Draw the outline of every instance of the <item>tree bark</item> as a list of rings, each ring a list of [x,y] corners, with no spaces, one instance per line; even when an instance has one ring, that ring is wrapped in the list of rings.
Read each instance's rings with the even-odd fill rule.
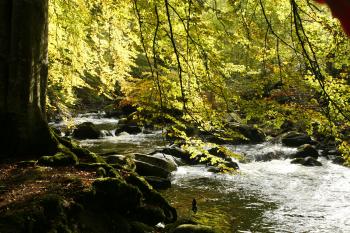
[[[48,0],[0,0],[0,118],[2,126],[1,139],[0,157],[11,156],[38,156],[55,152],[57,148],[57,141],[51,133],[47,124],[45,111],[48,70]]]

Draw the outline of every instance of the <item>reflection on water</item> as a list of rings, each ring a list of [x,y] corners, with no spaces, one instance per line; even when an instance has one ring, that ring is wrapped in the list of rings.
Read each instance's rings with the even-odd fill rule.
[[[213,226],[223,232],[237,232],[242,229],[254,232],[271,232],[267,230],[271,224],[267,221],[263,221],[265,211],[275,209],[277,205],[260,197],[260,193],[249,193],[239,189],[236,191],[229,191],[231,187],[226,187],[227,183],[222,182],[221,176],[206,172],[205,167],[197,167],[193,169],[190,167],[180,167],[179,172],[180,175],[177,179],[174,173],[174,183],[171,189],[166,190],[162,193],[178,211],[179,217],[190,218],[203,224]],[[193,198],[197,200],[198,211],[195,215],[191,209],[191,203]],[[189,175],[187,180],[186,174]]]

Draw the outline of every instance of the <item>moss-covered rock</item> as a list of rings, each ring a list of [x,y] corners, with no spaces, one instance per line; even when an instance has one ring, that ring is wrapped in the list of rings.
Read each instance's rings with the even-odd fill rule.
[[[79,161],[78,160],[77,156],[72,153],[59,152],[52,156],[41,156],[43,157],[39,158],[38,163],[39,165],[50,166],[54,167],[57,166],[69,166],[78,164]]]
[[[157,224],[161,222],[164,222],[165,218],[165,216],[164,212],[160,207],[152,206],[146,206],[148,205],[140,207],[136,210],[136,215],[135,215],[137,220],[151,226],[155,226]]]
[[[105,162],[103,158],[100,156],[84,148],[80,147],[78,143],[76,141],[72,140],[69,138],[57,137],[58,140],[61,145],[60,149],[64,151],[65,150],[71,151],[73,153],[78,157],[80,162],[91,163],[103,163]]]
[[[165,215],[165,222],[168,223],[175,222],[177,219],[177,213],[175,208],[169,205],[169,203],[156,191],[152,188],[152,187],[144,178],[132,173],[125,177],[126,182],[135,186],[142,192],[144,200],[144,203],[160,207],[163,211]]]
[[[92,171],[96,171],[96,173],[99,169],[103,168],[105,172],[105,175],[103,176],[109,177],[122,179],[118,171],[111,165],[104,163],[81,163],[77,165],[76,166],[76,167],[82,170]]]
[[[130,156],[113,154],[111,155],[105,156],[105,161],[109,164],[114,167],[119,167],[123,169],[131,171],[135,171],[136,169],[136,165],[132,157]]]
[[[92,185],[94,197],[93,201],[95,202],[97,208],[112,211],[110,210],[116,211],[120,213],[124,213],[136,210],[136,208],[140,206],[142,194],[139,189],[132,185],[128,184],[122,180],[117,178],[99,178],[101,179],[96,179]]]

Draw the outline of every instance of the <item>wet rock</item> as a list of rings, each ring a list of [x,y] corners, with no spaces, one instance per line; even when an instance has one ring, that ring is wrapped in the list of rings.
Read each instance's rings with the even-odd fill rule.
[[[150,155],[136,153],[134,156],[136,160],[148,163],[153,165],[164,169],[170,172],[177,170],[177,166],[174,160],[171,156],[164,154],[158,153]]]
[[[216,232],[212,227],[201,225],[187,224],[183,224],[181,225],[180,225],[174,229],[173,233],[216,233]]]
[[[137,125],[138,124],[132,123],[134,124],[119,124],[118,127],[115,131],[115,135],[119,135],[120,133],[125,132],[131,134],[138,134],[142,132],[142,128]]]
[[[331,147],[324,148],[324,149],[321,154],[323,156],[330,160],[334,163],[339,165],[343,165],[346,161],[342,156],[341,152],[335,147],[337,146],[329,146]]]
[[[297,147],[305,144],[309,144],[312,143],[312,140],[310,136],[306,134],[297,132],[296,131],[292,131],[282,135],[282,136],[281,140],[283,145],[291,147]]]
[[[318,161],[316,161],[318,160],[312,157],[307,157],[305,158],[296,158],[291,161],[292,164],[300,164],[306,166],[322,166],[322,163]]]
[[[175,145],[171,145],[173,146],[166,147],[156,151],[150,154],[162,153],[170,155],[175,157],[180,158],[187,162],[191,163],[192,162],[190,158],[190,154],[186,151]]]
[[[332,162],[339,165],[345,165],[343,164],[347,161],[341,156],[334,156],[336,157],[332,158]]]
[[[163,190],[167,189],[171,187],[171,182],[169,178],[164,178],[152,176],[144,176],[145,180],[155,189],[158,190]]]
[[[250,142],[255,143],[259,143],[265,141],[266,137],[266,135],[259,129],[249,125],[245,125],[236,123],[229,123],[228,127],[233,130],[240,133],[250,141]]]
[[[77,126],[77,128],[73,131],[72,136],[77,139],[96,139],[100,137],[100,132],[94,124],[90,122],[85,122]]]
[[[254,160],[257,161],[267,162],[268,161],[279,159],[282,157],[282,154],[275,151],[273,151],[263,154],[259,154],[254,156]]]
[[[234,168],[232,169],[238,170],[239,168],[238,162],[237,164],[235,161],[226,161],[223,163],[226,167],[230,168]]]
[[[160,167],[152,165],[152,164],[140,161],[135,160],[136,167],[136,171],[139,175],[146,176],[154,176],[163,178],[167,178],[170,174],[170,172]]]
[[[306,144],[299,147],[297,152],[289,157],[292,158],[301,158],[312,157],[316,159],[319,157],[319,154],[317,150],[313,146],[309,144]]]
[[[219,173],[222,172],[222,169],[221,169],[217,167],[211,166],[206,170],[209,172],[215,173]]]

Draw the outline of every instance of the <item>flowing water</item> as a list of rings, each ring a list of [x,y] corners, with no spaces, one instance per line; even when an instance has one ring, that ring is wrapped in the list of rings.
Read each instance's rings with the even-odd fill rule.
[[[162,192],[172,205],[177,208],[179,216],[193,219],[201,223],[215,227],[223,232],[301,232],[315,232],[346,233],[350,232],[350,169],[332,163],[322,159],[323,167],[306,167],[292,163],[287,159],[281,159],[264,162],[253,161],[263,154],[272,153],[282,158],[296,150],[278,145],[265,143],[257,145],[227,146],[233,151],[245,154],[253,162],[245,163],[240,163],[240,172],[235,175],[208,173],[206,166],[180,166],[177,171],[172,174],[172,188]],[[122,154],[137,152],[145,153],[153,151],[155,147],[165,145],[161,132],[133,135],[123,134],[119,136],[114,136],[112,130],[118,121],[109,119],[99,118],[84,115],[73,120],[77,122],[90,121],[98,125],[104,130],[111,131],[110,135],[97,140],[81,140],[82,145],[96,152],[104,153],[111,152]],[[197,200],[198,212],[194,213],[190,210],[193,197]]]

